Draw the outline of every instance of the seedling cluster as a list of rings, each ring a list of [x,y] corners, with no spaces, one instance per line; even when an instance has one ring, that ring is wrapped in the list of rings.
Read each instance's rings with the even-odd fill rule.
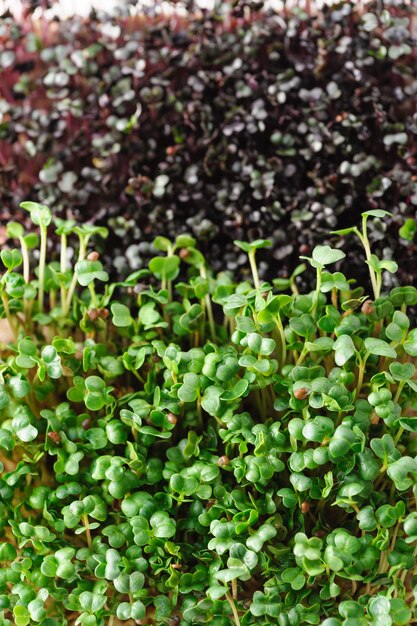
[[[236,284],[228,272],[212,275],[192,236],[180,235],[174,242],[159,236],[153,245],[158,253],[145,268],[114,284],[91,245],[94,236],[106,237],[106,229],[55,219],[55,231],[61,242],[61,260],[47,262],[47,246],[52,217],[47,206],[24,202],[40,235],[26,235],[17,222],[7,226],[20,248],[2,250],[1,313],[13,337],[2,349],[0,397],[0,623],[5,626],[113,626],[124,624],[243,626],[307,626],[405,626],[417,620],[417,420],[416,379],[417,333],[411,312],[417,303],[417,290],[410,286],[382,290],[382,272],[396,272],[395,262],[381,260],[371,253],[367,232],[368,220],[385,218],[383,210],[364,213],[361,229],[346,229],[340,235],[356,235],[363,245],[374,293],[365,293],[342,273],[343,250],[319,245],[306,260],[317,272],[316,290],[298,294],[297,277],[306,267],[301,264],[290,278],[262,284],[257,273],[256,251],[268,241],[236,242],[248,255],[254,281]]]

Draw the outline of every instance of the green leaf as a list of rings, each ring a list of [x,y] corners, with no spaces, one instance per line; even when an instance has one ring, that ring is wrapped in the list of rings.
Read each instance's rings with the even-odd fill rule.
[[[20,367],[25,369],[29,369],[33,367],[37,364],[37,350],[36,346],[32,340],[28,338],[26,338],[19,341],[18,346],[18,350],[19,354],[16,358],[16,364]]]
[[[105,382],[99,377],[94,375],[86,378],[85,382],[86,394],[84,400],[86,406],[89,410],[98,411],[111,401],[111,397],[108,392],[111,388],[107,388]]]
[[[96,280],[104,282],[108,281],[109,277],[108,273],[102,269],[103,267],[100,261],[93,261],[83,260],[76,263],[75,268],[77,275],[78,282],[85,287],[91,284]]]
[[[8,270],[12,270],[21,265],[22,263],[22,256],[20,252],[16,249],[10,250],[2,250],[0,254],[1,255],[1,259],[4,265]]]
[[[62,374],[61,359],[57,352],[56,348],[52,346],[45,346],[42,350],[41,355],[46,371],[50,378],[55,379],[60,378]],[[40,377],[41,381],[42,379],[41,375]]]
[[[27,443],[33,441],[37,438],[38,434],[38,430],[31,424],[29,416],[24,413],[20,413],[13,418],[12,425],[13,430],[21,441]]]
[[[35,202],[27,201],[21,203],[20,207],[28,211],[34,224],[39,226],[46,227],[51,223],[52,219],[52,214],[49,208],[45,205],[40,204]]]
[[[370,210],[362,213],[362,216],[369,217],[373,217],[382,219],[386,216],[390,216],[393,215],[389,212],[384,210],[378,209],[374,209],[376,210]]]
[[[180,258],[175,255],[165,257],[156,257],[152,259],[149,263],[149,268],[152,273],[160,280],[173,280],[177,277],[179,272]]]
[[[130,314],[130,311],[128,307],[118,302],[111,303],[111,311],[113,316],[112,318],[113,324],[117,327],[126,327],[130,326],[133,322],[132,318]]]
[[[159,313],[155,310],[156,304],[155,302],[147,302],[139,308],[139,322],[147,328],[150,328],[159,323],[160,319]]]
[[[342,367],[351,357],[355,355],[356,351],[352,338],[348,335],[343,334],[339,336],[336,340],[333,345],[333,349],[335,352],[335,361],[338,366]]]
[[[387,471],[388,476],[390,477],[399,491],[405,491],[415,484],[417,477],[417,463],[416,459],[408,456],[401,457],[403,458],[398,459],[389,465]]]
[[[160,236],[156,237],[152,244],[155,249],[155,250],[160,251],[167,252],[170,248],[172,246],[172,242],[167,238],[163,236]]]
[[[28,381],[23,378],[21,374],[9,378],[9,385],[12,392],[15,398],[22,398],[30,393],[30,385]]]
[[[284,582],[289,583],[294,591],[298,591],[304,587],[306,580],[305,576],[299,568],[286,568],[282,573],[282,578]]]
[[[194,248],[196,244],[196,239],[190,235],[184,233],[179,235],[178,235],[175,240],[175,247],[178,248]]]
[[[384,260],[379,259],[376,255],[372,254],[369,260],[366,261],[371,268],[378,273],[385,270],[391,273],[395,273],[398,269],[398,264],[391,260]]]
[[[270,355],[274,350],[276,345],[274,340],[269,338],[263,338],[260,334],[256,333],[250,333],[247,337],[247,344],[250,349],[256,353],[262,355]]]
[[[410,218],[405,221],[403,225],[399,230],[399,234],[401,238],[407,241],[412,242],[414,239],[417,232],[417,224],[415,219]]]
[[[22,238],[24,234],[24,229],[22,225],[20,223],[16,222],[8,222],[7,225],[7,234],[9,238],[13,238],[18,239]]]
[[[143,603],[139,600],[130,603],[126,602],[122,602],[118,605],[116,613],[117,617],[122,621],[131,619],[136,620],[142,620],[146,615],[146,609]]]
[[[246,580],[250,578],[250,573],[248,570],[248,568],[243,565],[242,566],[230,567],[226,569],[218,571],[215,575],[217,579],[221,581],[225,586],[232,581],[239,578],[243,580]]]
[[[108,228],[101,226],[97,226],[93,224],[89,223],[84,223],[82,224],[78,224],[74,227],[73,232],[80,236],[80,237],[87,238],[97,235],[101,236],[102,238],[106,238],[108,235]]]
[[[264,543],[275,537],[277,533],[277,531],[273,526],[268,524],[264,524],[254,533],[247,539],[246,543],[247,547],[255,552],[259,552],[262,550]]]
[[[341,260],[346,256],[344,252],[340,250],[334,249],[327,245],[322,245],[314,247],[312,254],[313,267],[322,268],[326,266],[337,262]]]
[[[174,536],[176,532],[176,525],[174,520],[169,517],[168,513],[164,511],[160,511],[153,514],[150,519],[150,524],[153,529],[154,536],[161,538],[169,538]]]
[[[407,626],[411,621],[412,617],[412,613],[410,608],[402,598],[390,598],[390,615],[392,616],[395,626]]]
[[[395,362],[389,364],[389,370],[392,376],[396,381],[401,382],[409,380],[413,378],[416,370],[414,365],[411,363],[401,363]]]
[[[199,394],[200,381],[198,375],[193,373],[186,373],[184,376],[184,382],[178,390],[178,396],[181,401],[189,403],[191,402],[195,402]]]
[[[407,353],[408,354],[414,357],[417,356],[417,329],[412,329],[408,335],[407,339],[404,343],[404,349]]]
[[[272,240],[258,239],[252,242],[246,242],[238,240],[234,240],[234,244],[245,252],[248,253],[253,252],[259,249],[270,247],[272,244]]]
[[[91,613],[95,613],[102,609],[106,602],[106,597],[100,594],[88,591],[84,591],[79,595],[79,600],[81,608]]]
[[[380,356],[391,358],[396,358],[397,354],[394,348],[392,347],[386,342],[382,340],[371,337],[365,338],[365,348],[368,353]]]
[[[16,605],[13,610],[13,614],[15,621],[15,626],[26,626],[30,623],[31,619],[29,609],[21,605]]]
[[[398,307],[404,304],[408,305],[412,305],[417,304],[417,290],[413,285],[409,285],[404,287],[396,287],[391,290],[390,295],[390,300],[394,306]]]
[[[223,388],[219,386],[212,385],[205,390],[202,400],[201,404],[203,408],[209,415],[216,416],[219,414],[221,405],[221,399],[223,395],[229,393],[224,391],[223,392]],[[181,394],[187,393],[192,394],[192,391],[182,390]]]

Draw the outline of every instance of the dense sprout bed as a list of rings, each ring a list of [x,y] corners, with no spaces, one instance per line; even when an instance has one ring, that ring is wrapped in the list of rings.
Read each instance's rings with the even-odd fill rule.
[[[108,284],[108,276],[90,240],[106,230],[59,221],[55,227],[64,252],[70,240],[78,240],[78,262],[71,266],[63,253],[60,262],[47,263],[45,251],[51,215],[47,207],[29,202],[24,205],[40,232],[39,262],[34,266],[30,256],[38,241],[15,222],[8,225],[8,236],[20,242],[20,249],[2,249],[1,314],[11,336],[1,352],[0,419],[0,622],[6,626],[39,626],[142,624],[237,626],[253,625],[406,626],[417,617],[417,513],[416,375],[417,331],[406,311],[417,302],[417,290],[411,286],[382,291],[382,273],[396,271],[396,265],[371,254],[367,222],[385,217],[380,210],[363,215],[363,228],[344,233],[362,242],[374,292],[353,288],[339,267],[345,255],[338,249],[318,245],[305,261],[316,271],[317,287],[310,293],[298,294],[297,278],[279,283],[280,292],[259,279],[255,253],[269,242],[236,243],[247,256],[253,279],[236,284],[228,273],[212,275],[192,236],[155,240],[159,256],[121,283]],[[180,266],[187,280],[178,278]]]
[[[235,255],[233,239],[273,238],[274,246],[261,257],[260,272],[270,278],[293,269],[300,254],[309,253],[313,245],[324,241],[329,229],[351,225],[364,209],[383,208],[393,211],[393,218],[372,228],[370,236],[384,256],[402,259],[403,283],[413,279],[408,257],[415,253],[416,167],[416,49],[410,19],[411,7],[368,5],[365,13],[347,1],[314,17],[301,12],[287,16],[245,11],[237,4],[227,19],[210,14],[188,20],[176,17],[117,19],[92,17],[89,21],[72,18],[63,22],[18,24],[4,17],[1,26],[1,124],[0,129],[2,218],[14,215],[19,202],[30,197],[52,205],[56,214],[111,226],[111,266],[123,274],[140,266],[143,258],[149,258],[149,243],[158,233],[173,237],[186,230],[196,236],[215,270],[245,268],[245,255]],[[363,279],[363,265],[357,262],[358,248],[350,247],[352,272]]]

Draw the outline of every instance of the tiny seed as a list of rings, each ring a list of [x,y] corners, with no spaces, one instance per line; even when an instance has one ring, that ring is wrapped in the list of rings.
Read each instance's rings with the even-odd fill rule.
[[[375,413],[374,412],[370,420],[372,425],[377,425],[379,423],[380,419],[380,417]]]
[[[60,432],[50,431],[52,432],[48,432],[48,438],[56,444],[59,444],[61,441],[61,437],[59,433]]]
[[[179,254],[180,258],[184,260],[185,259],[189,256],[189,250],[185,248],[184,248],[180,250]]]
[[[173,565],[172,563],[172,568],[175,569],[182,569],[182,565],[178,563],[174,563]]]
[[[99,311],[99,317],[104,320],[108,318],[110,313],[108,309],[104,308],[101,308],[97,311]]]
[[[93,322],[97,320],[99,316],[99,311],[96,309],[90,309],[87,314],[89,319],[89,320]]]
[[[168,413],[167,415],[167,419],[170,424],[174,424],[174,426],[177,422],[177,417],[172,413]]]
[[[230,460],[228,456],[224,455],[218,458],[218,465],[221,467],[225,466],[230,465]]]
[[[100,256],[98,252],[94,251],[93,251],[89,253],[87,257],[87,260],[92,261],[96,261],[98,260]]]
[[[89,429],[91,425],[91,419],[89,418],[85,419],[84,419],[82,423],[82,428],[85,430]]]
[[[295,390],[294,391],[294,397],[299,400],[303,400],[307,398],[308,397],[310,393],[309,389],[305,388],[299,388]]]
[[[362,313],[364,313],[365,315],[369,315],[374,312],[373,301],[369,300],[368,300],[364,302],[361,308]]]
[[[303,501],[301,505],[301,510],[303,514],[305,514],[309,512],[310,508],[310,503],[307,501]]]
[[[299,253],[303,255],[308,254],[310,250],[309,246],[306,244],[302,244],[299,248]]]

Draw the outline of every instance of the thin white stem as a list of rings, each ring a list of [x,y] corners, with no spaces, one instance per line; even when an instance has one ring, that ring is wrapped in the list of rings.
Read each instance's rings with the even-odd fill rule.
[[[76,269],[74,266],[74,272],[72,280],[70,286],[68,290],[67,297],[65,302],[65,306],[63,306],[63,314],[66,316],[70,308],[73,295],[77,284],[78,274]],[[88,240],[87,238],[80,237],[80,245],[79,254],[77,262],[79,262],[85,259]]]
[[[29,258],[28,249],[23,237],[19,239],[19,241],[21,246],[21,250],[23,262],[23,273],[24,279],[26,284],[29,284],[30,280],[30,262]]]
[[[372,254],[367,234],[367,216],[364,216],[362,220],[362,234],[357,233],[363,245],[368,263],[371,281],[375,299],[379,298],[380,291],[380,287],[378,284],[377,278],[374,269],[370,266],[370,261]]]
[[[255,259],[255,251],[253,250],[248,253],[248,255],[249,261],[253,278],[254,285],[256,289],[260,289],[260,281]]]
[[[208,292],[205,297],[205,303],[207,314],[210,331],[211,337],[213,341],[215,341],[216,335],[214,318],[212,306],[210,295]],[[200,274],[202,278],[207,279],[206,269],[203,265],[200,269]]]
[[[42,226],[40,228],[40,247],[39,270],[39,277],[38,275],[39,282],[38,295],[39,311],[43,313],[44,303],[44,290],[46,257],[47,243],[47,231],[46,227]]]
[[[234,620],[236,626],[241,626],[238,612],[237,611],[236,606],[233,599],[229,593],[226,593],[226,598],[231,608]]]
[[[62,233],[61,238],[60,263],[60,269],[61,273],[65,273],[67,266],[67,235]],[[63,307],[66,299],[66,289],[64,285],[61,285],[60,294],[61,292],[61,307]]]

